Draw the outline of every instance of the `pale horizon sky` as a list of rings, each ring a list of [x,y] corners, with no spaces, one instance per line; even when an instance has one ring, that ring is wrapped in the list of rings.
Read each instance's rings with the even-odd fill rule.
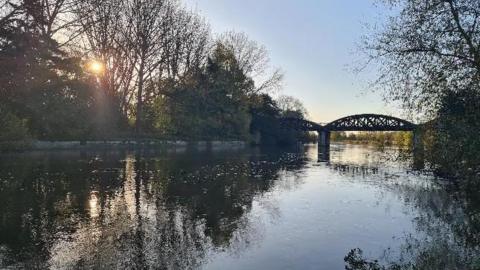
[[[361,74],[356,76],[352,71],[354,61],[359,60],[357,45],[366,32],[365,23],[373,24],[382,20],[382,10],[374,5],[372,0],[301,0],[297,1],[287,0],[186,0],[185,2],[190,8],[195,9],[205,16],[212,28],[213,33],[217,34],[230,30],[247,33],[250,38],[266,46],[270,54],[272,65],[281,68],[285,74],[284,88],[280,93],[296,97],[304,103],[310,115],[310,119],[319,122],[329,122],[348,115],[364,113],[377,113],[400,116],[399,110],[394,106],[387,106],[379,93],[372,93],[367,87],[368,77],[373,75]]]

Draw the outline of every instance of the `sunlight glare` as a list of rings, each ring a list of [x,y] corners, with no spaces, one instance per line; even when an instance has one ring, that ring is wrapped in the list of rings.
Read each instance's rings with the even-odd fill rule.
[[[102,74],[104,71],[104,67],[103,63],[100,62],[96,60],[91,60],[88,66],[88,69],[92,72],[96,74]]]

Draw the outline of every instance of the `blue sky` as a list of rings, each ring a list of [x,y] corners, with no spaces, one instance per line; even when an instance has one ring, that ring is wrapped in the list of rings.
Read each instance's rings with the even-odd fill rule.
[[[281,93],[294,96],[302,100],[309,112],[312,120],[323,122],[328,122],[347,115],[362,113],[378,113],[399,115],[395,107],[386,105],[379,94],[369,91],[366,83],[374,74],[364,74],[356,75],[351,72],[353,62],[359,59],[357,45],[361,40],[362,35],[368,33],[364,23],[373,24],[382,20],[382,10],[374,5],[372,0],[208,0],[185,0],[187,5],[197,10],[208,19],[214,33],[219,33],[229,30],[246,32],[251,38],[268,47],[273,65],[281,68],[285,74],[285,87]]]

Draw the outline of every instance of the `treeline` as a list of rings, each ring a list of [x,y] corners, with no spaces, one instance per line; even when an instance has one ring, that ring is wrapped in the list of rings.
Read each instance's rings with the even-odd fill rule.
[[[273,98],[270,93],[281,88],[283,73],[271,66],[266,48],[251,40],[243,33],[227,32],[214,37],[205,19],[195,12],[190,11],[176,0],[2,0],[0,4],[0,124],[0,141],[15,141],[31,139],[48,140],[99,140],[124,138],[179,139],[234,139],[249,140],[256,143],[289,143],[306,135],[298,132],[280,130],[278,119],[284,115],[306,118],[306,112],[300,101],[290,97]]]
[[[384,146],[403,146],[407,147],[412,145],[413,136],[412,132],[357,132],[353,133],[341,132],[332,132],[331,137],[331,141],[342,142],[356,143],[367,144],[372,144]]]

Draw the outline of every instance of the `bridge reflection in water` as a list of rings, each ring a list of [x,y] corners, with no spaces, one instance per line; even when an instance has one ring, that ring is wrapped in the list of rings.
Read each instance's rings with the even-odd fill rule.
[[[345,117],[334,121],[328,124],[324,125],[303,119],[293,118],[285,118],[281,120],[282,124],[284,128],[290,128],[303,131],[313,131],[318,133],[319,160],[327,163],[330,159],[330,136],[331,132],[340,131],[406,131],[413,132],[413,141],[414,167],[419,168],[423,168],[424,164],[423,151],[422,125],[418,125],[406,120],[390,116],[375,114],[360,114]]]

